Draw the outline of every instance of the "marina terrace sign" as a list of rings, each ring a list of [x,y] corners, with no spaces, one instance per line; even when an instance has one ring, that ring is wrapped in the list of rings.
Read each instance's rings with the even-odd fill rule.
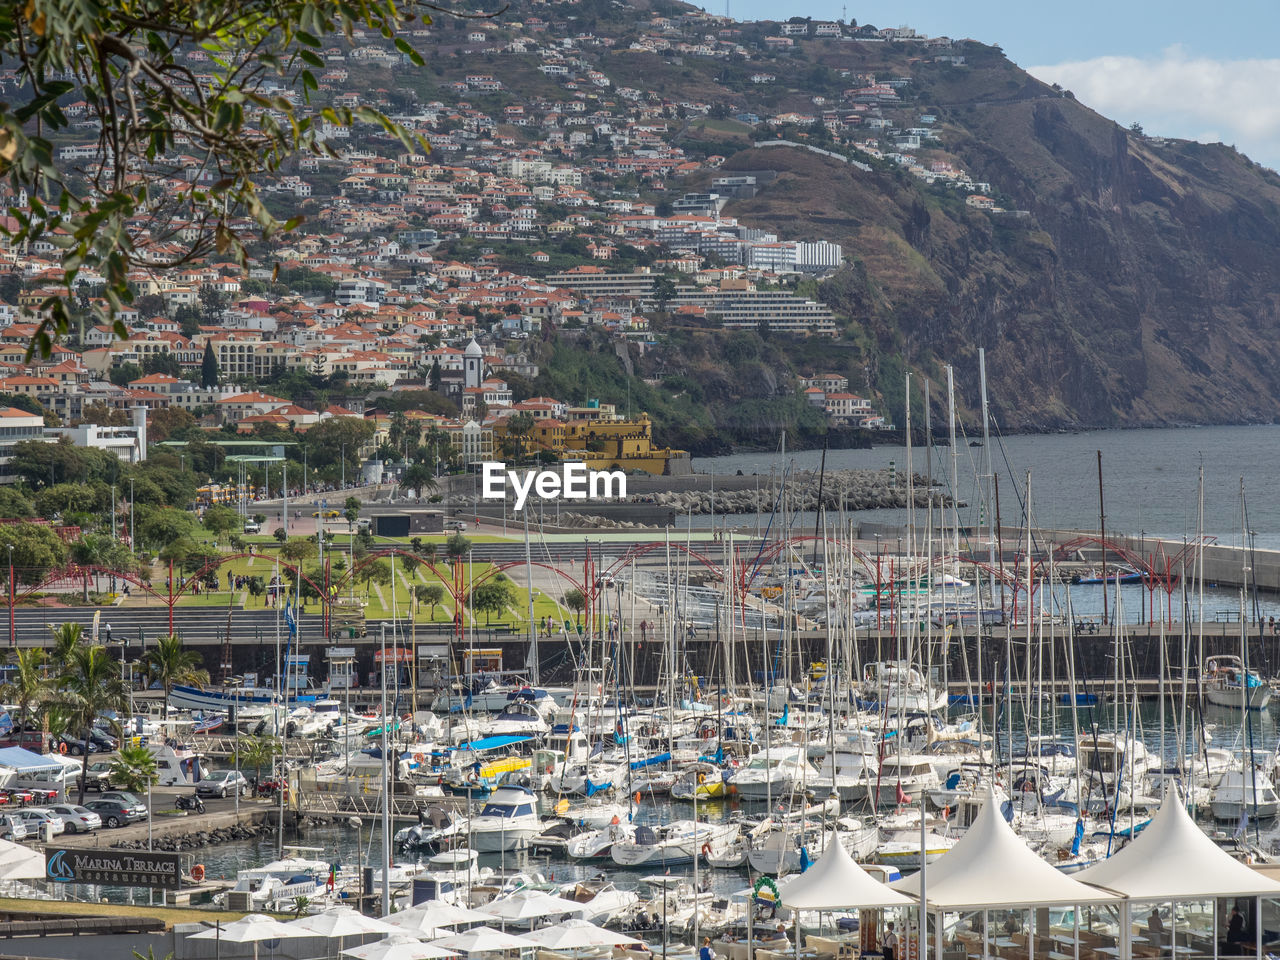
[[[488,501],[508,501],[508,490],[514,492],[514,511],[522,511],[531,491],[543,500],[598,501],[626,499],[626,474],[620,470],[604,471],[588,469],[584,463],[565,463],[557,470],[508,470],[504,462],[483,462],[481,466],[482,478],[481,499]]]

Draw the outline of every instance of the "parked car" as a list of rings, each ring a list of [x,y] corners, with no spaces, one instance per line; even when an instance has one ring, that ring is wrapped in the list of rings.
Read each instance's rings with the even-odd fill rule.
[[[77,734],[63,733],[53,739],[52,744],[54,751],[75,756],[83,756],[86,739],[85,734]],[[114,752],[118,747],[118,742],[113,738],[99,730],[95,729],[89,732],[87,739],[90,754]]]
[[[64,733],[52,738],[51,743],[52,751],[73,756],[82,756],[84,752],[85,739],[68,733]],[[91,755],[102,752],[102,747],[90,737],[88,741],[88,750]]]
[[[82,806],[67,803],[51,805],[48,809],[62,818],[64,822],[68,833],[85,833],[97,830],[102,827],[102,821],[100,815]]]
[[[15,811],[14,815],[19,817],[36,836],[42,837],[45,823],[52,826],[52,836],[62,835],[66,830],[66,824],[61,817],[48,808],[30,807]]]
[[[0,838],[16,842],[32,837],[32,833],[22,819],[13,814],[0,814]]]
[[[134,813],[141,819],[145,819],[149,812],[147,806],[134,794],[122,791],[108,791],[101,794],[101,799],[117,801],[122,803],[131,808]]]
[[[124,826],[145,819],[145,815],[137,813],[132,805],[115,799],[96,799],[85,802],[85,808],[99,815],[102,822],[107,828],[114,828]]]
[[[255,535],[260,533],[260,526],[255,520],[247,520],[244,524],[244,528],[243,532],[246,534]]]
[[[461,532],[468,530],[468,526],[466,522],[462,520],[452,519],[446,519],[443,524],[443,529]]]
[[[201,796],[218,796],[225,799],[239,790],[242,797],[249,792],[249,784],[247,778],[236,770],[210,772],[196,784],[196,795]]]
[[[110,789],[110,772],[114,761],[104,760],[92,761],[88,766],[87,776],[77,776],[77,786],[82,778],[86,790],[102,792]]]

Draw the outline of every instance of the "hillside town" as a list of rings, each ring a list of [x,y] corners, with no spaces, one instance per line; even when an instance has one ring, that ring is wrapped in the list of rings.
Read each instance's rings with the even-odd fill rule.
[[[589,396],[536,397],[523,388],[539,376],[533,344],[592,330],[638,355],[659,346],[671,327],[741,330],[789,338],[841,338],[860,321],[821,302],[820,283],[857,254],[821,237],[785,237],[734,217],[734,202],[773,188],[765,150],[754,172],[721,171],[725,158],[702,142],[721,135],[749,146],[801,149],[841,160],[854,172],[896,164],[927,186],[953,192],[969,206],[1000,213],[989,184],[973,180],[945,150],[945,127],[913,103],[910,77],[823,68],[820,86],[833,90],[797,110],[794,96],[766,97],[798,44],[853,48],[907,44],[928,62],[965,69],[965,42],[838,22],[741,23],[696,10],[638,20],[619,36],[574,30],[569,4],[535,4],[522,12],[431,35],[441,45],[431,93],[388,85],[404,59],[390,39],[362,32],[325,49],[315,93],[344,108],[373,105],[430,140],[431,154],[412,154],[369,125],[330,127],[337,158],[299,155],[286,173],[260,185],[278,215],[302,215],[302,226],[256,249],[246,270],[228,257],[206,256],[177,271],[134,270],[129,277],[134,300],[117,314],[128,335],[89,322],[42,361],[24,357],[35,326],[25,312],[55,289],[60,276],[50,244],[2,251],[8,272],[0,289],[0,393],[35,401],[21,436],[66,437],[146,456],[141,410],[183,409],[202,428],[253,434],[269,427],[300,431],[333,416],[370,417],[379,425],[366,453],[386,440],[386,395],[431,390],[445,402],[434,412],[412,413],[450,438],[461,467],[492,457],[515,421],[526,434],[532,419],[547,454],[574,455],[564,436],[609,432],[640,438],[639,446],[616,462],[658,472],[687,471],[688,457],[654,444],[649,422]],[[636,58],[718,60],[742,78],[740,103],[677,98],[637,85]],[[837,425],[874,429],[887,424],[873,397],[850,392],[848,380],[813,369],[784,385]],[[98,133],[75,102],[56,152],[65,163],[93,163]],[[156,158],[157,189],[182,191],[212,176],[194,156]],[[342,384],[342,404],[315,405],[279,386],[297,374]],[[85,305],[95,303],[95,276],[83,271],[75,283]],[[185,63],[199,78],[207,53],[187,50]],[[174,240],[156,236],[152,254],[160,259]],[[621,49],[629,55],[625,71],[609,72]]]

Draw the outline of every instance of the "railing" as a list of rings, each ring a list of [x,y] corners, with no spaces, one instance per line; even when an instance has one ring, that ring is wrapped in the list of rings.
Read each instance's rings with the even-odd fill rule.
[[[190,745],[200,752],[211,756],[228,757],[235,753],[238,741],[237,737],[192,735]],[[316,741],[312,739],[298,738],[289,738],[284,741],[286,757],[297,759],[313,759]]]
[[[301,813],[309,815],[356,816],[363,818],[380,817],[383,809],[381,793],[375,793],[351,795],[303,791],[299,794],[297,808]],[[393,818],[416,820],[420,807],[430,804],[437,805],[442,802],[441,798],[425,798],[392,796],[390,810]]]

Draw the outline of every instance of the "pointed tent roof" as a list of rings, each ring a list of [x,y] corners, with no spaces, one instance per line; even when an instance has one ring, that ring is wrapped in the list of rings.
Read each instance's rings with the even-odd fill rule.
[[[911,900],[872,877],[853,860],[838,840],[832,839],[827,844],[822,856],[805,872],[781,885],[779,892],[782,904],[789,908],[807,910],[834,910],[911,905]]]
[[[927,901],[932,909],[977,909],[986,907],[1097,903],[1116,900],[1115,895],[1084,885],[1061,872],[1033,852],[1013,831],[1002,815],[989,785],[983,806],[974,822],[953,848],[927,867]],[[919,897],[920,877],[918,873],[890,885],[895,889]]]
[[[1280,883],[1236,860],[1214,843],[1191,819],[1177,790],[1171,787],[1158,811],[1144,830],[1130,843],[1111,857],[1075,874],[1079,881],[1125,895],[1134,900],[1172,900],[1235,896],[1280,896]]]

